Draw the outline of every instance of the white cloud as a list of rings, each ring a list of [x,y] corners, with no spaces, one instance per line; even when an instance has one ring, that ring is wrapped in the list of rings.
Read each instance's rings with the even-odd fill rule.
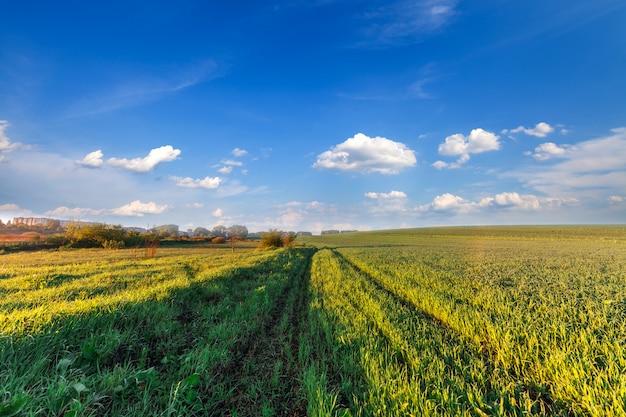
[[[107,162],[111,165],[132,171],[141,173],[148,172],[154,169],[159,163],[172,161],[176,159],[181,152],[179,149],[175,149],[169,145],[165,145],[151,150],[147,156],[143,158],[136,158],[129,160],[125,158],[120,159],[116,158],[110,158]]]
[[[202,203],[192,203],[188,206],[191,208],[197,209],[204,208],[205,205]]]
[[[371,192],[365,193],[365,197],[376,201],[376,204],[366,203],[368,207],[368,212],[372,214],[381,215],[379,214],[387,215],[390,213],[401,213],[407,211],[408,198],[407,194],[401,191],[392,190],[390,193],[381,193]]]
[[[439,145],[438,151],[440,155],[450,156],[476,154],[500,149],[499,136],[478,127],[477,129],[473,129],[467,137],[459,133],[447,137],[444,143]]]
[[[215,189],[219,187],[222,178],[216,177],[208,177],[208,176],[203,179],[194,179],[190,177],[185,177],[185,178],[173,176],[170,178],[175,182],[177,186],[187,188],[196,188]]]
[[[221,163],[228,166],[242,166],[243,164],[242,162],[233,160],[222,160]]]
[[[554,143],[551,142],[547,142],[542,144],[535,148],[535,152],[536,153],[532,154],[533,158],[539,161],[548,160],[554,157],[558,157],[564,155],[566,151],[566,147],[560,147]]]
[[[10,212],[14,214],[30,214],[33,212],[30,210],[24,209],[19,206],[20,205],[9,203],[4,204],[0,205],[0,211],[5,212]]]
[[[224,166],[218,170],[218,172],[224,175],[227,175],[231,173],[233,168],[232,166]]]
[[[470,211],[474,205],[470,202],[458,196],[448,193],[444,193],[446,194],[439,195],[434,198],[432,202],[418,207],[418,211],[458,211],[463,212]]]
[[[103,153],[100,149],[95,151],[88,154],[81,160],[75,162],[80,165],[91,168],[97,168],[103,166]]]
[[[439,145],[438,150],[439,154],[446,156],[459,156],[456,162],[450,163],[439,160],[432,164],[433,167],[440,170],[444,168],[454,169],[459,168],[470,160],[470,154],[476,154],[500,149],[499,137],[493,133],[478,128],[472,130],[467,137],[459,133],[446,137],[445,142]]]
[[[18,150],[27,150],[31,149],[31,145],[24,145],[18,142],[12,142],[6,134],[6,131],[9,126],[8,121],[4,120],[0,120],[0,162],[6,158],[5,154]]]
[[[171,208],[169,205],[160,205],[153,202],[144,203],[139,200],[135,200],[135,201],[110,211],[111,214],[122,216],[127,216],[142,217],[146,214],[159,214],[163,213]]]
[[[103,209],[79,208],[81,207],[74,208],[70,208],[62,206],[44,213],[47,216],[62,218],[79,219],[91,216],[97,216],[102,215],[107,213],[107,210]]]
[[[534,128],[527,128],[523,126],[520,126],[514,129],[508,130],[507,129],[503,130],[503,134],[512,133],[523,133],[527,135],[543,138],[554,131],[554,128],[547,123],[543,122],[539,122]]]
[[[608,201],[611,203],[621,203],[625,201],[626,201],[626,197],[614,195],[608,198]],[[1,205],[0,208],[1,210]]]
[[[539,197],[531,194],[521,195],[516,192],[505,192],[496,195],[493,197],[487,197],[480,200],[478,206],[482,208],[490,207],[507,208],[515,208],[525,210],[538,210],[542,208],[568,206],[575,206],[579,204],[579,200],[572,198]]]
[[[217,208],[212,212],[212,216],[218,218],[223,216],[223,210],[221,208]]]
[[[236,157],[240,157],[245,155],[249,153],[246,150],[238,148],[236,148],[231,151],[231,153]]]
[[[208,80],[221,76],[221,70],[214,61],[206,60],[197,63],[189,64],[181,70],[168,73],[161,69],[156,69],[157,75],[148,73],[134,74],[126,80],[116,85],[104,85],[104,83],[95,83],[104,86],[101,91],[91,91],[89,97],[74,104],[68,112],[67,117],[80,117],[111,112],[121,109],[136,106],[157,100],[165,96],[176,93]]]
[[[432,166],[439,170],[443,169],[444,168],[455,169],[459,168],[464,164],[470,160],[470,158],[469,154],[463,154],[458,158],[456,162],[450,163],[449,163],[439,160],[432,164],[430,165]]]
[[[435,32],[447,24],[456,14],[455,8],[458,0],[431,0],[421,1],[400,0],[388,2],[383,6],[362,15],[368,20],[368,26],[365,32],[366,40],[363,45],[393,45],[413,43],[421,41],[424,37]]]
[[[365,196],[372,199],[403,199],[407,198],[407,196],[405,192],[392,190],[391,192],[387,193],[381,193],[371,192],[365,193]]]
[[[562,195],[567,193],[574,197],[580,198],[582,193],[591,198],[600,198],[605,199],[607,195],[623,195],[626,191],[626,128],[613,129],[611,135],[581,142],[566,148],[564,153],[560,154],[557,162],[549,165],[535,165],[511,171],[505,175],[522,181],[527,186],[549,195]]]
[[[384,174],[396,174],[405,168],[415,166],[417,163],[414,151],[408,148],[405,144],[380,137],[371,138],[359,132],[353,137],[340,144],[334,146],[329,150],[319,155],[313,167],[320,169],[327,169],[344,171],[371,172],[376,172]]]
[[[425,212],[429,211],[465,213],[481,211],[489,209],[504,209],[530,211],[565,206],[576,206],[580,203],[577,199],[564,197],[541,197],[531,194],[520,195],[516,192],[503,192],[493,196],[485,197],[477,201],[471,201],[455,195],[448,193],[436,196],[432,202],[418,207],[418,211]]]
[[[139,200],[135,200],[130,203],[118,208],[110,209],[96,209],[80,207],[70,208],[62,206],[44,213],[47,216],[66,218],[76,218],[74,219],[88,218],[92,216],[104,216],[108,215],[125,216],[142,217],[146,214],[161,214],[170,209],[171,207],[167,205],[160,205],[153,202],[143,203]]]
[[[450,166],[450,164],[440,160],[439,160],[434,163],[430,165],[434,167],[435,168],[441,170],[441,169],[446,168]]]

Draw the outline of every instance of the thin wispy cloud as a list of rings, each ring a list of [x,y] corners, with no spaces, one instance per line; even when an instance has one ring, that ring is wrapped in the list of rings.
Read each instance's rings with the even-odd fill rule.
[[[91,93],[90,97],[81,99],[70,108],[66,115],[67,118],[81,117],[108,113],[158,100],[168,95],[173,94],[223,75],[223,71],[212,59],[196,64],[192,64],[185,68],[174,71],[161,70],[156,72],[162,74],[135,74],[116,84],[110,85],[103,91],[95,91]]]
[[[364,37],[359,46],[381,47],[417,43],[447,25],[457,13],[456,8],[457,0],[402,0],[386,4],[376,9],[368,11],[362,14],[366,26],[362,33]]]
[[[551,156],[558,156],[553,162],[547,163],[542,161],[533,165],[510,171],[506,175],[517,179],[529,187],[551,195],[578,195],[583,194],[596,196],[600,193],[611,193],[616,196],[626,192],[626,128],[618,128],[612,130],[610,135],[577,143],[576,145],[565,148],[545,144],[535,150],[535,156],[539,152],[551,151]],[[549,158],[538,158],[544,160]]]
[[[366,197],[372,199],[405,199],[408,197],[407,194],[401,191],[392,190],[391,192],[387,193],[368,192],[364,194]]]
[[[138,199],[123,206],[111,209],[97,209],[82,207],[78,207],[70,208],[65,206],[61,206],[57,208],[43,213],[47,216],[68,219],[75,219],[90,218],[110,215],[126,217],[143,217],[147,214],[161,214],[170,209],[172,206],[159,204],[152,202],[144,203]]]
[[[17,142],[12,142],[7,135],[6,132],[9,126],[9,122],[6,120],[0,120],[0,162],[4,161],[7,154],[14,151],[21,150],[28,150],[32,148],[30,145],[25,145],[21,143]]]

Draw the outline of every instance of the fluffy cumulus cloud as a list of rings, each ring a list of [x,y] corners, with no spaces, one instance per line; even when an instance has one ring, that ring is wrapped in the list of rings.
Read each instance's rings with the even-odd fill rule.
[[[436,196],[431,203],[418,207],[418,211],[459,211],[463,212],[471,210],[473,205],[469,202],[461,197],[448,193]]]
[[[626,197],[614,195],[613,195],[609,197],[608,200],[611,203],[618,203],[616,204],[623,203],[625,200],[626,202]],[[0,207],[1,209],[1,205]]]
[[[6,159],[6,154],[18,150],[27,150],[31,148],[29,145],[24,145],[18,142],[12,142],[6,134],[6,130],[8,129],[9,125],[8,121],[4,120],[0,120],[0,162]]]
[[[218,168],[218,172],[224,175],[227,175],[231,173],[233,169],[233,167],[231,166],[225,166],[219,169]]]
[[[566,152],[566,146],[561,147],[551,142],[546,142],[536,147],[534,153],[530,152],[526,153],[532,156],[535,160],[542,161],[551,159],[557,157],[563,156]]]
[[[502,131],[503,134],[512,133],[512,134],[519,133],[523,133],[527,135],[543,138],[554,131],[554,128],[547,123],[543,122],[539,122],[534,128],[527,128],[523,126],[520,126],[514,129],[506,129]]]
[[[319,169],[360,172],[376,172],[384,174],[397,174],[403,169],[415,166],[417,162],[415,152],[402,143],[393,141],[383,137],[369,137],[361,133],[359,133],[344,142],[335,146],[319,155],[313,167]]]
[[[151,171],[159,164],[163,162],[169,162],[175,160],[181,152],[179,149],[174,149],[171,145],[167,145],[158,148],[152,149],[146,157],[140,158],[128,159],[124,158],[120,159],[116,158],[110,158],[107,163],[114,166],[136,172],[143,173]]]
[[[82,160],[76,161],[77,164],[83,166],[90,168],[97,168],[103,166],[103,153],[100,149],[90,153],[85,156]]]
[[[480,200],[478,204],[479,208],[514,208],[524,210],[538,210],[542,208],[568,206],[575,206],[579,204],[579,200],[572,198],[539,197],[531,194],[521,195],[515,192],[504,192],[491,197],[487,197]]]
[[[214,189],[218,188],[221,182],[221,178],[217,177],[208,177],[208,176],[203,179],[194,179],[190,177],[184,177],[186,178],[172,176],[171,178],[177,186],[187,188],[195,188]]]
[[[445,156],[458,156],[457,161],[452,163],[441,161],[437,161],[431,165],[437,169],[450,168],[458,168],[470,160],[470,154],[476,154],[500,149],[499,136],[491,132],[486,131],[480,127],[472,130],[468,136],[459,133],[446,137],[444,143],[440,144],[438,150],[439,154]]]
[[[447,137],[444,143],[439,146],[438,150],[440,155],[448,156],[452,156],[474,154],[486,152],[500,149],[499,137],[493,133],[479,128],[471,130],[469,136],[465,136],[459,133]]]
[[[503,192],[493,196],[485,197],[477,201],[467,200],[459,196],[448,193],[436,196],[432,202],[418,207],[418,211],[425,212],[433,211],[436,212],[449,212],[462,213],[475,212],[483,210],[492,209],[531,210],[568,206],[575,206],[579,204],[579,200],[572,198],[540,197],[532,194],[521,195],[516,192]]]
[[[392,190],[391,192],[387,193],[381,193],[371,192],[365,193],[365,196],[372,199],[406,199],[407,197],[406,193],[399,191]]]
[[[487,197],[480,200],[478,204],[479,208],[508,208],[526,210],[538,210],[544,208],[564,207],[567,206],[571,207],[579,205],[579,200],[575,198],[559,197],[541,197],[531,194],[521,195],[515,192],[504,192],[491,197]]]
[[[212,216],[218,218],[223,216],[223,210],[221,208],[217,208],[212,212]]]
[[[19,206],[19,205],[11,203],[7,203],[5,204],[1,204],[0,207],[0,212],[6,212],[10,213],[15,214],[27,215],[32,213],[30,210],[24,209]]]
[[[110,211],[112,214],[120,216],[127,216],[142,217],[146,214],[159,214],[163,213],[171,208],[169,205],[160,205],[154,202],[143,203],[139,200],[135,200],[135,201]]]

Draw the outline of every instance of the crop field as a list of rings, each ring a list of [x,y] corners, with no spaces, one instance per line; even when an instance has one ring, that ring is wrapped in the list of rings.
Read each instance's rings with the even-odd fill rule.
[[[249,248],[160,248],[153,258],[130,250],[80,250],[4,254],[0,260],[0,415],[91,416],[566,416],[626,416],[626,226],[620,226],[418,228],[414,229],[317,236],[302,239],[296,248],[260,252]]]

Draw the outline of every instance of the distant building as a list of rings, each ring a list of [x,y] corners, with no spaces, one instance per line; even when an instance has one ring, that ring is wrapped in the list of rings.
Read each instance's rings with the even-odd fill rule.
[[[300,237],[303,236],[310,236],[314,235],[310,232],[304,231],[298,231],[296,234],[296,236]]]
[[[14,217],[12,223],[14,225],[21,224],[29,226],[37,226],[41,225],[42,226],[46,224],[48,220],[52,220],[53,219],[46,218],[24,217]]]
[[[338,234],[341,232],[338,230],[323,230],[322,232],[321,230],[321,235]]]

